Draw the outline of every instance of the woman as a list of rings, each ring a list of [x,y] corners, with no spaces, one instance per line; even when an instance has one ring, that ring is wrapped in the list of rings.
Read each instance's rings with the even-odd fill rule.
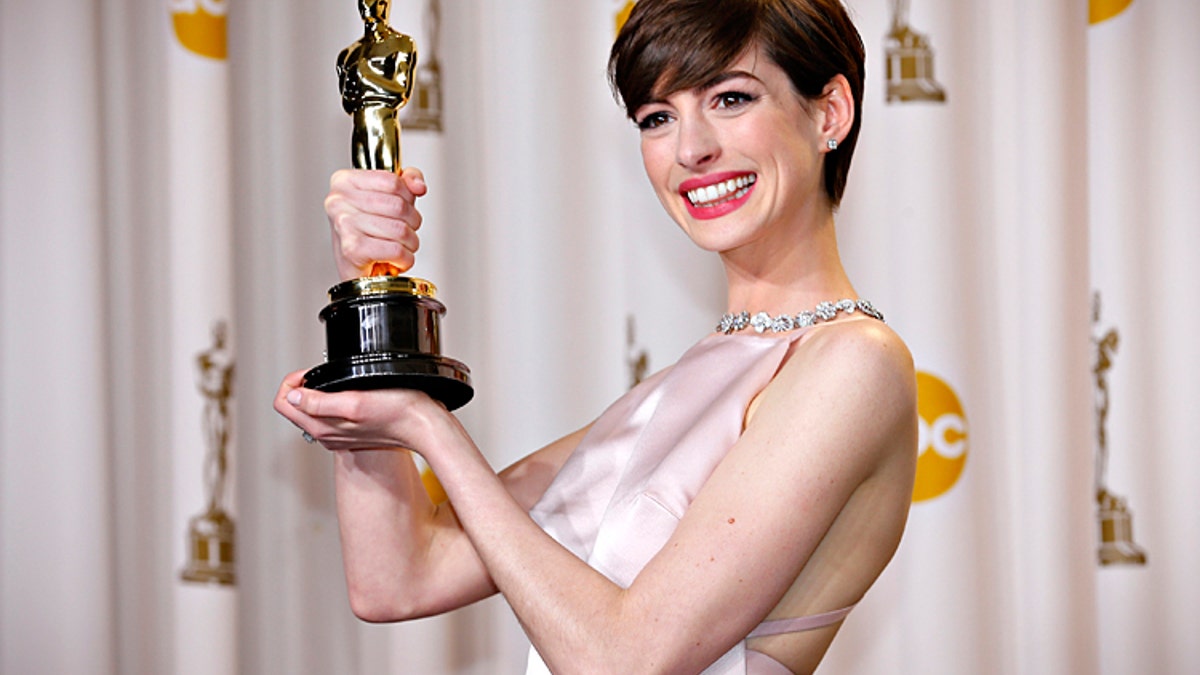
[[[916,455],[915,377],[908,350],[867,302],[859,302],[839,260],[833,222],[861,119],[862,43],[838,0],[734,0],[715,5],[709,0],[640,0],[613,48],[610,75],[640,133],[646,174],[666,210],[697,245],[719,255],[727,272],[729,315],[676,364],[636,387],[593,423],[495,474],[454,416],[424,395],[404,390],[329,394],[300,389],[301,372],[286,377],[275,400],[278,411],[334,452],[339,516],[351,606],[366,621],[394,621],[440,613],[501,592],[534,644],[529,672],[808,673],[815,669],[845,617],[889,561],[900,539],[910,502]],[[342,278],[361,276],[376,259],[411,267],[420,218],[413,201],[427,190],[418,171],[408,168],[399,176],[378,172],[338,172],[326,203]],[[411,448],[429,463],[446,490],[450,503],[431,504],[409,454],[396,448]]]

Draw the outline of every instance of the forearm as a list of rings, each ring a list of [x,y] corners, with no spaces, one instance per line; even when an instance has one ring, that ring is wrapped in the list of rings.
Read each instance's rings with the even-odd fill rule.
[[[600,574],[544,533],[492,472],[485,459],[471,445],[470,452],[459,452],[431,460],[454,504],[463,527],[496,586],[501,591],[541,655],[555,672],[644,672],[654,644],[648,638],[641,618],[632,615],[629,593]]]
[[[419,475],[410,454],[399,450],[362,450],[335,452],[335,488],[343,561],[351,605],[358,617],[373,621],[388,620],[403,612],[409,602],[405,596],[407,590],[416,587],[422,576],[420,564],[429,543],[428,529],[424,523],[431,519],[433,506],[421,488]]]

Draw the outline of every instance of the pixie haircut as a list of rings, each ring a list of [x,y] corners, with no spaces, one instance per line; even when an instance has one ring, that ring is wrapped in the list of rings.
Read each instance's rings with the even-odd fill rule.
[[[865,50],[861,38],[840,0],[639,0],[613,45],[608,66],[609,80],[631,120],[641,106],[674,93],[705,87],[749,49],[758,47],[787,74],[796,92],[808,102],[819,99],[830,80],[839,73],[847,78],[854,103],[854,122],[846,138],[826,156],[824,164],[824,189],[833,206],[840,204],[861,124]]]

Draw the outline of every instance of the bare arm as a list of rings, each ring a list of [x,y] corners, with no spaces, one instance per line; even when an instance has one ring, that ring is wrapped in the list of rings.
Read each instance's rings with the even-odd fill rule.
[[[431,458],[437,468],[454,476],[447,488],[482,559],[543,657],[555,672],[699,672],[740,640],[780,602],[851,501],[888,526],[870,534],[885,541],[855,566],[865,573],[834,585],[843,594],[829,610],[857,601],[895,549],[911,492],[911,480],[864,493],[859,490],[881,472],[890,472],[894,454],[902,465],[915,459],[915,420],[910,362],[902,347],[871,335],[824,345],[820,355],[792,359],[768,390],[746,432],[701,490],[669,541],[626,590],[618,587],[556,544],[501,494],[477,461]]]
[[[698,672],[740,640],[806,577],[821,578],[820,570],[805,567],[834,528],[866,526],[875,546],[835,552],[850,559],[851,578],[834,580],[828,596],[809,601],[837,599],[829,609],[856,601],[895,550],[911,490],[911,479],[903,479],[915,456],[915,411],[911,362],[903,346],[886,330],[841,329],[839,340],[816,340],[792,356],[763,396],[744,434],[702,489],[669,541],[627,589],[620,588],[553,541],[527,515],[527,506],[491,469],[456,419],[425,397],[414,394],[392,399],[388,420],[367,421],[371,414],[349,409],[341,394],[300,404],[310,415],[309,403],[330,407],[321,414],[337,413],[347,445],[369,446],[373,434],[421,452],[442,480],[479,567],[490,584],[503,593],[546,662],[557,672]],[[456,546],[468,547],[461,538],[446,540]],[[425,550],[450,551],[432,542]],[[327,430],[307,427],[315,436]]]
[[[410,452],[386,446],[376,449],[334,450],[336,496],[344,566],[352,610],[362,619],[375,622],[403,620],[436,614],[469,604],[497,592],[487,570],[462,529],[454,509],[447,503],[433,504],[425,490]],[[585,433],[586,428],[565,437],[520,460],[494,477],[519,507],[527,511],[536,502]],[[277,395],[274,407],[282,414],[315,434],[331,449],[341,446],[319,415],[306,415],[288,401],[288,397],[299,385],[302,375],[299,371],[286,378]],[[319,409],[322,393],[304,390],[310,405]]]
[[[392,621],[443,612],[494,593],[496,589],[461,528],[452,506],[430,502],[410,454],[388,438],[338,438],[337,417],[321,417],[330,398],[318,392],[306,391],[303,409],[288,402],[288,396],[300,396],[301,374],[293,373],[282,382],[275,400],[276,410],[335,450],[335,482],[345,570],[352,608],[360,617],[372,621]],[[342,280],[365,275],[379,262],[393,264],[401,271],[411,268],[419,243],[416,233],[423,219],[414,202],[427,191],[421,171],[409,166],[399,175],[381,171],[345,170],[334,172],[324,205],[330,224],[335,262]],[[499,481],[525,511],[536,502],[584,433],[582,429],[528,456],[499,474]],[[348,393],[335,398],[344,414],[363,415],[363,407],[374,405],[371,414],[387,419],[401,405],[384,393],[373,396]]]

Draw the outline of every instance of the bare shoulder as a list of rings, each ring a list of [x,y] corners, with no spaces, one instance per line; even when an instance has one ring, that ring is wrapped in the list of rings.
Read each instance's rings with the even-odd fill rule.
[[[907,392],[916,385],[912,356],[900,336],[883,322],[866,319],[821,325],[795,343],[791,353],[780,374],[799,371],[804,374],[837,379],[845,383],[845,377],[875,386],[896,386]]]
[[[915,427],[916,407],[916,383],[912,356],[901,338],[887,324],[872,320],[852,320],[821,325],[794,343],[786,361],[760,397],[749,423],[776,428],[781,434],[799,430],[797,426],[834,434],[867,454],[884,453],[909,445],[895,442],[897,438],[906,438]]]
[[[912,356],[902,339],[886,324],[873,320],[856,320],[821,325],[794,343],[786,360],[764,394],[787,397],[803,396],[807,393],[835,390],[848,397],[860,392],[874,398],[915,399],[915,375]]]

